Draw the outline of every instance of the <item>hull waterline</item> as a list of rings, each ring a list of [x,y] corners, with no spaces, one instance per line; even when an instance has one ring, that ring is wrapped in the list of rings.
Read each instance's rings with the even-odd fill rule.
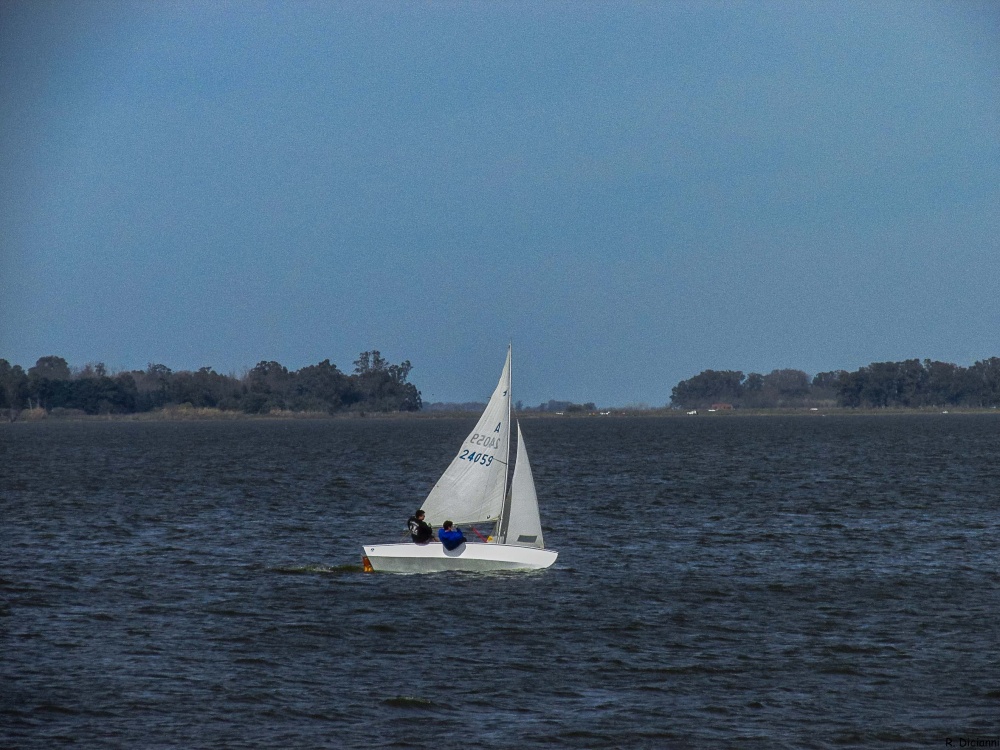
[[[373,572],[418,573],[457,571],[484,572],[510,570],[534,570],[548,568],[554,563],[558,555],[557,551],[517,545],[493,544],[464,544],[452,551],[446,550],[443,545],[436,543],[421,545],[409,543],[366,545],[362,548],[366,571],[370,568]]]

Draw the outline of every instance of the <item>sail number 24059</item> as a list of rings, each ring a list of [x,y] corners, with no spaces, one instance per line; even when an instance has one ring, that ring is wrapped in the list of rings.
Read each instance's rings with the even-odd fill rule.
[[[484,466],[489,466],[493,463],[494,456],[483,453],[471,451],[467,449],[463,449],[458,457],[462,460],[467,460],[471,462],[480,464]]]
[[[491,455],[487,454],[470,449],[463,449],[459,457],[461,460],[465,460],[485,466],[490,466],[495,458]],[[488,448],[500,448],[500,441],[499,437],[483,434],[477,432],[471,435],[467,443]],[[498,423],[496,432],[500,431],[501,425]]]

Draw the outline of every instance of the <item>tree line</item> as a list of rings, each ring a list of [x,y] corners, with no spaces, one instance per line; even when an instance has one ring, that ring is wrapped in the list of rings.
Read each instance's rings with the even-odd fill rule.
[[[1000,358],[994,357],[977,362],[969,367],[927,359],[872,363],[855,371],[837,370],[820,373],[811,378],[801,370],[787,369],[775,370],[767,374],[706,370],[691,378],[680,382],[672,390],[671,405],[686,409],[709,408],[714,404],[729,404],[736,408],[817,407],[830,406],[878,408],[895,407],[1000,407]]]
[[[275,411],[311,411],[331,413],[350,411],[392,412],[397,411],[419,411],[422,405],[420,392],[408,379],[411,363],[390,364],[375,350],[362,353],[354,363],[354,373],[346,374],[328,360],[293,371],[274,361],[262,361],[242,376],[220,374],[210,367],[203,367],[196,371],[174,371],[162,364],[151,364],[144,370],[109,373],[104,364],[89,364],[73,370],[63,357],[44,356],[26,371],[0,358],[0,411],[6,411],[12,421],[24,409],[73,410],[91,414],[129,414],[185,405],[254,414],[266,414]]]

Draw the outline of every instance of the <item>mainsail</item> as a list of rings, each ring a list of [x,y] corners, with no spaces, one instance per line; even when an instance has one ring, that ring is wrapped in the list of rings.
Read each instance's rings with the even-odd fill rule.
[[[459,452],[429,494],[423,505],[429,524],[439,526],[447,519],[459,524],[494,523],[499,521],[507,488],[507,476],[510,448],[510,414],[511,354],[509,349],[499,383],[475,428],[463,442]]]

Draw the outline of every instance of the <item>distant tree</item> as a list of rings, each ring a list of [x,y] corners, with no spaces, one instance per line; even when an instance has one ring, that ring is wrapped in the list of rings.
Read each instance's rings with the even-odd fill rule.
[[[28,370],[28,377],[37,380],[45,379],[56,381],[62,381],[71,379],[71,371],[66,360],[60,357],[54,356],[45,356],[37,360],[36,365]]]
[[[65,408],[81,410],[88,414],[130,413],[135,410],[135,398],[127,380],[114,379],[105,376],[97,377],[80,378],[73,381],[67,390],[65,401],[60,405]]]
[[[28,376],[19,365],[11,365],[6,359],[0,359],[0,409],[6,410],[7,417],[11,422],[16,419],[18,413],[27,406],[29,394]]]
[[[758,373],[751,373],[747,376],[743,386],[743,390],[744,394],[748,392],[753,393],[760,393],[764,388],[765,380],[765,376]]]
[[[106,365],[100,361],[96,363],[87,363],[75,373],[75,378],[96,378],[105,377],[108,375]]]
[[[925,402],[927,393],[927,373],[919,359],[911,359],[898,363],[898,375],[897,398],[900,405],[910,407],[922,406]]]
[[[594,402],[589,402],[582,404],[567,402],[567,404],[563,410],[567,413],[580,413],[596,411],[596,406]]]
[[[772,402],[777,406],[799,405],[809,395],[810,387],[810,380],[807,374],[801,370],[789,369],[777,369],[763,377],[763,390],[770,393]]]
[[[842,379],[848,374],[843,369],[819,373],[814,376],[810,385],[810,398],[813,403],[836,402]]]
[[[1000,358],[994,357],[981,361],[977,361],[968,371],[971,400],[975,406],[1000,406]]]
[[[682,381],[672,389],[671,403],[682,408],[704,408],[716,402],[732,403],[739,401],[743,392],[743,371],[723,371],[705,370],[692,378]]]
[[[74,371],[62,357],[42,357],[28,373],[4,360],[0,360],[0,408],[13,420],[20,409],[35,404],[49,410],[59,408],[81,410],[89,414],[147,411],[175,404],[224,409],[240,409],[252,413],[266,413],[274,409],[335,412],[347,409],[378,411],[416,411],[422,408],[421,392],[408,380],[413,366],[408,360],[391,365],[376,349],[359,355],[353,375],[346,375],[328,360],[292,372],[276,361],[261,361],[242,378],[222,375],[207,366],[194,371],[173,371],[165,365],[149,363],[147,369],[121,373],[111,377],[103,363],[89,363]]]
[[[349,406],[358,400],[358,394],[354,390],[348,377],[327,359],[320,363],[300,369],[296,376],[296,393],[295,406],[302,409],[327,411],[332,413]]]
[[[380,373],[386,370],[387,363],[378,350],[362,352],[358,359],[354,361],[355,368],[354,373],[357,375],[362,376],[374,373]]]
[[[928,405],[940,406],[957,404],[965,400],[964,385],[965,378],[960,377],[965,370],[954,364],[925,359],[923,365],[926,375],[926,382],[924,403]]]
[[[160,408],[169,403],[170,395],[169,391],[173,378],[173,373],[170,368],[162,364],[149,363],[145,371],[136,370],[130,373],[135,388],[136,410],[142,412]]]
[[[945,406],[1000,407],[1000,358],[995,357],[977,362],[969,369],[940,361],[911,359],[897,362],[873,362],[855,371],[835,370],[818,374],[810,381],[807,374],[798,370],[775,370],[765,376],[753,373],[738,383],[739,372],[707,370],[692,378],[682,381],[673,389],[671,401],[676,406],[691,408],[703,407],[717,401],[730,401],[747,406],[797,406],[835,402],[840,406],[877,408]]]
[[[54,356],[46,356],[37,360],[36,365],[28,370],[28,396],[40,406],[47,409],[64,407],[68,399],[68,382],[71,376],[71,371],[65,359]]]
[[[378,350],[362,352],[354,363],[356,368],[351,380],[359,395],[354,407],[375,411],[418,411],[422,404],[420,393],[407,379],[412,368],[410,361],[405,361],[398,365],[389,365]]]
[[[390,380],[394,383],[401,384],[406,382],[412,367],[411,363],[407,360],[397,365],[389,365],[385,370],[388,374]]]
[[[897,404],[899,400],[899,381],[898,364],[893,362],[877,362],[860,369],[864,374],[861,392],[862,403],[869,406],[884,407]]]
[[[741,397],[739,403],[742,406],[749,408],[764,408],[770,405],[768,402],[769,397],[764,388],[764,376],[758,373],[753,372],[747,375],[742,387]]]
[[[815,375],[812,380],[811,385],[812,389],[835,391],[844,375],[848,374],[843,370],[833,370],[835,371],[822,372]]]
[[[239,409],[241,404],[242,386],[236,379],[218,374],[208,365],[193,372],[183,371],[171,374],[168,379],[167,399],[170,404],[187,404],[197,408]]]
[[[128,399],[132,405],[132,412],[140,411],[138,388],[133,373],[127,372],[122,372],[113,377],[124,397]]]
[[[837,399],[838,405],[848,407],[857,407],[861,406],[861,395],[864,385],[864,374],[860,369],[858,371],[846,373],[840,378],[837,391]]]
[[[565,412],[573,403],[569,401],[562,401],[551,399],[549,401],[541,406],[539,410],[553,412]]]
[[[249,372],[246,379],[251,391],[272,392],[285,390],[290,382],[294,377],[287,368],[275,361],[261,361]]]
[[[293,393],[295,376],[285,367],[276,361],[261,361],[250,371],[245,379],[248,391],[248,395],[243,404],[244,410],[250,413],[266,413],[274,409],[288,409],[288,402]]]
[[[917,407],[934,403],[939,398],[949,398],[946,391],[954,392],[954,373],[948,373],[947,369],[926,361],[922,363],[916,359],[897,362],[876,362],[841,376],[838,389],[838,401],[841,405],[853,407],[863,406],[876,408],[895,407]]]

